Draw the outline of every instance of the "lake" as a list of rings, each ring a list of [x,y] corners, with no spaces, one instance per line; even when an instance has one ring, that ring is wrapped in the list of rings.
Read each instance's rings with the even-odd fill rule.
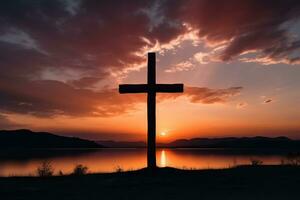
[[[64,150],[60,149],[50,150],[33,150],[29,152],[19,152],[17,151],[5,153],[3,151],[0,155],[0,176],[19,176],[36,175],[36,169],[44,161],[50,161],[55,171],[55,175],[61,171],[65,174],[71,173],[76,164],[82,164],[88,167],[89,172],[113,172],[121,168],[124,170],[134,170],[146,167],[146,149],[142,148],[116,148],[114,149],[88,149],[84,150],[80,149],[72,149]],[[252,152],[237,150],[209,149],[183,149],[157,149],[157,165],[161,167],[165,167],[167,166],[184,169],[200,169],[223,168],[233,167],[237,165],[250,164],[252,159],[257,159],[263,161],[263,164],[280,164],[282,159],[284,159],[286,154],[280,153],[274,153],[273,151],[261,152],[260,151]]]

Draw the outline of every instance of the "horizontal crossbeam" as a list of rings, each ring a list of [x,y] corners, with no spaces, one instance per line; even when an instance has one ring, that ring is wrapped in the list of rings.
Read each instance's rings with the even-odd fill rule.
[[[119,85],[119,91],[121,94],[124,93],[145,93],[152,92],[169,93],[176,93],[183,92],[183,84],[157,84],[153,85],[143,84],[121,84],[123,85]]]
[[[156,92],[165,93],[174,93],[183,92],[184,88],[183,84],[156,84],[155,86],[155,90]]]
[[[119,93],[147,93],[148,91],[148,85],[146,84],[121,84],[123,85],[119,85]]]

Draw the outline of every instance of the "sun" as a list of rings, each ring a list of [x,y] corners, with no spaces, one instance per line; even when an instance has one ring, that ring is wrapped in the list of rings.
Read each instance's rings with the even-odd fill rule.
[[[163,131],[159,134],[162,136],[166,136],[166,132],[164,131]]]

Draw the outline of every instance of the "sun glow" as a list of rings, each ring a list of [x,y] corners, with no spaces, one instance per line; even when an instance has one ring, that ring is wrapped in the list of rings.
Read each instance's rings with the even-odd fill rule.
[[[165,136],[168,134],[164,131],[163,131],[159,134],[164,137]]]

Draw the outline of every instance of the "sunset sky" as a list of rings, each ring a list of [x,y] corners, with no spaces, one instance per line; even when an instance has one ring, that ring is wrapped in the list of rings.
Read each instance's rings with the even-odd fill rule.
[[[147,51],[157,52],[157,83],[184,83],[185,91],[181,94],[158,94],[157,99],[157,137],[159,141],[169,141],[181,138],[239,136],[286,136],[300,139],[300,0],[158,0],[148,1],[138,0],[118,1],[106,0],[2,0],[0,4],[0,129],[30,129],[36,131],[46,131],[68,136],[76,136],[89,139],[138,140],[146,140],[146,94],[119,94],[117,88],[120,83],[146,83],[146,71]]]

